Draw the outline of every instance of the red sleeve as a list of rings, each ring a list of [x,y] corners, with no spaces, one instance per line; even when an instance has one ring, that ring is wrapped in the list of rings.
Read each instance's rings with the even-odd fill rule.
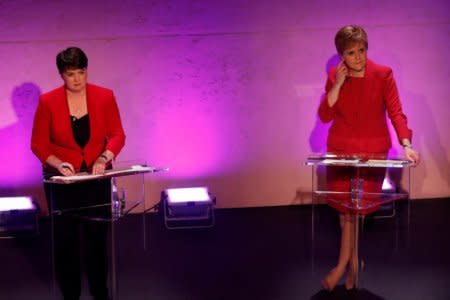
[[[407,119],[406,115],[402,112],[402,107],[398,93],[397,87],[394,79],[392,70],[390,68],[386,75],[385,80],[384,99],[388,115],[395,130],[399,141],[401,144],[402,139],[409,139],[412,143],[412,131],[408,128],[407,123]]]
[[[328,77],[325,88],[325,94],[321,102],[319,107],[318,112],[319,117],[322,122],[327,123],[333,120],[334,118],[335,112],[333,108],[329,106],[328,100],[327,96],[333,85],[334,84],[332,80],[331,71]]]
[[[51,120],[50,113],[44,103],[41,97],[39,103],[37,109],[35,113],[32,132],[31,139],[31,150],[38,158],[44,165],[47,159],[51,153],[49,149],[50,141],[50,124]]]
[[[113,94],[111,106],[109,108],[108,127],[107,136],[108,140],[107,142],[106,149],[107,149],[114,153],[115,158],[119,153],[123,147],[125,143],[125,134],[122,125],[119,110]]]

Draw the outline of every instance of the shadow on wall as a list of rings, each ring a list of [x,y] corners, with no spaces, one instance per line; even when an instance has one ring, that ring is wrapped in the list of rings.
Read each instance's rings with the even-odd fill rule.
[[[317,113],[319,106],[321,102],[325,96],[325,92],[319,97],[316,111],[316,117],[314,126],[310,133],[309,138],[310,153],[327,153],[326,139],[327,141],[328,131],[331,123],[323,123],[319,118]],[[320,190],[325,190],[326,186],[326,180],[325,171],[326,171],[324,167],[318,167],[315,174],[317,181],[315,189]],[[327,80],[330,69],[338,64],[340,59],[338,54],[333,54],[327,61],[325,68],[325,75],[323,81],[323,86],[325,90],[326,79]],[[305,204],[304,198],[309,199],[311,196],[311,191],[304,192],[298,189],[295,198],[292,203],[296,203]]]
[[[41,91],[37,85],[31,82],[25,82],[20,85],[15,87],[11,95],[11,103],[17,119],[15,123],[0,129],[0,140],[3,144],[0,151],[0,157],[2,157],[2,171],[0,174],[0,196],[16,196],[31,195],[37,200],[44,213],[46,210],[46,205],[41,183],[42,179],[41,173],[42,168],[40,163],[37,158],[33,155],[30,149],[31,132],[34,114]]]
[[[326,124],[322,122],[319,118],[316,112],[316,120],[313,128],[310,134],[309,139],[310,150],[314,153],[325,153],[327,149],[326,145],[326,141],[329,127],[330,127],[330,123]],[[328,77],[329,72],[331,68],[337,66],[340,59],[337,53],[329,58],[326,64],[325,74],[323,83],[324,89],[325,87],[326,81]],[[325,96],[325,91],[318,100],[317,111],[321,102]]]
[[[413,135],[412,141],[415,149],[421,154],[421,162],[417,169],[411,171],[413,175],[411,183],[412,184],[410,193],[414,193],[423,194],[428,192],[424,190],[425,179],[428,176],[426,172],[427,166],[433,161],[439,173],[434,175],[440,177],[443,181],[447,183],[447,187],[450,188],[450,164],[445,147],[444,147],[440,138],[439,132],[447,130],[444,128],[440,128],[436,125],[435,118],[429,104],[427,97],[414,91],[408,91],[403,88],[403,75],[401,67],[395,75],[398,88],[401,95],[403,110],[407,116],[408,120],[408,126],[412,127]],[[401,186],[402,176],[399,170],[390,169],[390,177],[392,181],[397,187]],[[442,183],[434,180],[434,184],[440,184]],[[425,158],[423,155],[427,150],[427,155]],[[403,156],[403,153],[396,153],[400,156]],[[393,145],[397,141],[393,139]],[[415,126],[410,124],[415,122]],[[405,189],[402,187],[402,191]],[[404,93],[401,92],[403,89]]]
[[[419,176],[414,176],[412,184],[413,184],[412,190],[418,193],[423,193],[425,178],[427,178],[426,169],[433,169],[425,167],[433,161],[439,173],[433,176],[439,176],[447,185],[450,189],[450,162],[447,155],[447,152],[440,139],[439,132],[445,132],[448,128],[440,128],[436,125],[435,118],[427,100],[425,96],[408,91],[405,93],[407,101],[414,105],[414,108],[409,110],[408,119],[413,120],[421,126],[416,125],[417,128],[413,128],[413,144],[417,150],[422,154],[421,163],[416,171],[412,171]],[[426,159],[422,156],[425,151],[427,151]],[[426,149],[421,148],[421,146],[425,146]],[[435,182],[435,184],[440,184],[440,182]]]

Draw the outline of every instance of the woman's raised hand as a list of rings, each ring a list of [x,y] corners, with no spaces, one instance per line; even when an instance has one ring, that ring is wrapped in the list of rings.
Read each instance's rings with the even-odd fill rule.
[[[336,71],[336,83],[340,85],[340,86],[344,83],[346,78],[348,75],[348,69],[346,66],[344,61],[342,59],[337,66]]]

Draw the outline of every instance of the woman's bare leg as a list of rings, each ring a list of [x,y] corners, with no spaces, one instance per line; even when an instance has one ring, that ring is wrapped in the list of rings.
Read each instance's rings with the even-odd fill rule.
[[[352,226],[350,236],[351,249],[351,253],[348,264],[348,272],[345,284],[346,289],[353,289],[356,285],[358,273],[358,249],[356,243],[357,243],[358,233],[359,227],[358,229],[357,215],[351,215],[352,220],[351,225]]]
[[[346,215],[340,214],[341,236],[341,242],[338,263],[327,275],[322,281],[323,287],[328,290],[332,291],[343,275],[349,262],[353,249],[351,241],[352,233],[354,229],[354,220],[352,216],[353,215],[345,214]]]

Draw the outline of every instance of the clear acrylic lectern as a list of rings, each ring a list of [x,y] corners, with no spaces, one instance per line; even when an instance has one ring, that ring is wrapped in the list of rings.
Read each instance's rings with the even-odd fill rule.
[[[388,159],[363,155],[350,155],[319,154],[315,155],[310,155],[304,165],[312,167],[312,258],[313,269],[314,267],[314,260],[315,220],[314,209],[315,205],[326,203],[331,207],[342,213],[348,214],[353,218],[355,223],[353,237],[353,255],[359,259],[359,247],[360,227],[365,216],[374,213],[384,205],[400,199],[408,199],[410,188],[410,168],[413,164],[406,160],[402,159]],[[363,190],[364,182],[364,178],[361,174],[362,170],[367,171],[367,168],[402,169],[405,176],[406,186],[405,190],[401,189],[387,192],[367,192]],[[331,190],[324,179],[324,175],[328,167],[341,168],[346,168],[351,170],[348,186],[348,191],[336,190]],[[356,269],[355,280],[355,286],[358,287],[359,273],[364,265],[362,261],[358,261]],[[409,223],[409,201],[408,203],[408,225]]]
[[[101,175],[94,175],[86,173],[79,173],[73,176],[53,176],[44,180],[45,183],[49,189],[48,197],[49,211],[51,222],[52,263],[53,277],[53,294],[56,295],[55,254],[55,242],[54,238],[55,224],[55,217],[59,216],[76,218],[88,220],[90,222],[99,222],[108,226],[109,249],[108,253],[109,263],[110,293],[111,299],[116,299],[118,286],[117,279],[116,256],[116,223],[124,217],[132,213],[142,212],[142,243],[144,250],[146,246],[145,234],[145,194],[144,175],[147,173],[153,173],[169,170],[166,168],[160,168],[150,167],[143,164],[124,162],[114,163],[114,168],[106,171]],[[106,203],[97,203],[94,205],[84,205],[81,200],[79,204],[63,205],[55,202],[52,196],[52,190],[56,190],[61,185],[76,185],[80,183],[89,182],[103,180],[111,181],[111,200]]]

